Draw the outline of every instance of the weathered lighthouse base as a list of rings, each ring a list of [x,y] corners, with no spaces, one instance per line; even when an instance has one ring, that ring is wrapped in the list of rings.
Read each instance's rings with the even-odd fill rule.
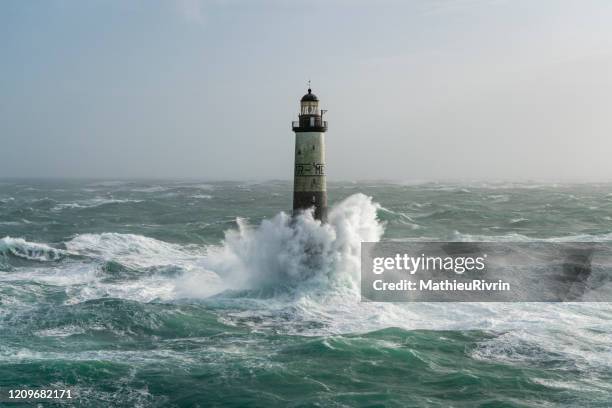
[[[327,222],[327,191],[294,191],[293,198],[293,214],[294,216],[310,208],[314,207],[314,218],[322,221],[323,222]]]

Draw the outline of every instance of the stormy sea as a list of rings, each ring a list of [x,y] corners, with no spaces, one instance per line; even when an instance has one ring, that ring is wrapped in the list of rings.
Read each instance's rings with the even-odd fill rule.
[[[529,242],[533,240],[610,242],[612,238],[612,184],[556,184],[514,183],[416,184],[359,182],[330,183],[329,224],[322,225],[307,214],[293,220],[287,212],[291,207],[291,182],[231,182],[90,180],[1,180],[0,185],[0,389],[5,394],[0,405],[17,406],[5,399],[8,389],[71,389],[72,399],[39,402],[44,406],[127,407],[309,407],[608,407],[612,405],[612,303],[361,303],[359,288],[361,241],[421,240]]]

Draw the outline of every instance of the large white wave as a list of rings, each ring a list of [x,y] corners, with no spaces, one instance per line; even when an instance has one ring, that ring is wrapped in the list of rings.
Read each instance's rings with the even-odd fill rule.
[[[45,244],[29,242],[22,238],[13,238],[8,236],[0,239],[0,254],[10,254],[16,257],[36,261],[56,261],[60,259],[65,255],[65,250],[57,249]]]
[[[81,234],[64,244],[69,253],[109,261],[114,261],[131,268],[145,268],[157,266],[175,265],[187,267],[199,258],[198,251],[194,249],[144,236],[133,234],[109,233],[100,234]]]
[[[280,286],[333,284],[338,283],[356,288],[359,281],[360,253],[361,241],[378,241],[383,233],[383,226],[377,219],[378,205],[372,202],[371,198],[359,193],[346,199],[331,209],[328,224],[324,224],[313,218],[312,211],[308,211],[294,218],[285,213],[281,213],[257,226],[252,226],[242,219],[238,219],[238,229],[227,231],[222,245],[209,247],[201,263],[205,270],[214,272],[226,282],[228,288],[237,289],[253,289]],[[197,295],[199,287],[205,289],[206,282],[198,281],[197,276],[190,276],[181,288],[184,295]]]

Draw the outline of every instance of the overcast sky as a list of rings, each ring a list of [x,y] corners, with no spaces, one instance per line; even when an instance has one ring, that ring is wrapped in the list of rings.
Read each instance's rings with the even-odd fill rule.
[[[5,0],[0,3],[0,177],[122,177],[229,179],[291,179],[294,136],[290,129],[309,78],[327,113],[327,173],[334,180],[391,179],[408,181],[468,179],[612,181],[612,1],[484,1],[474,0],[422,1],[276,0],[92,1],[41,1]]]

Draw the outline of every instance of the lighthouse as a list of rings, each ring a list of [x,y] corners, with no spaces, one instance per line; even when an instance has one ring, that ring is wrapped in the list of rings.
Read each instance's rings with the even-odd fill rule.
[[[294,216],[300,212],[314,207],[314,218],[325,222],[327,218],[327,194],[325,170],[325,133],[327,129],[327,121],[323,121],[323,114],[327,111],[319,109],[319,100],[309,87],[307,92],[301,99],[298,121],[292,121],[292,128],[295,133],[295,156],[294,177],[293,210]]]

